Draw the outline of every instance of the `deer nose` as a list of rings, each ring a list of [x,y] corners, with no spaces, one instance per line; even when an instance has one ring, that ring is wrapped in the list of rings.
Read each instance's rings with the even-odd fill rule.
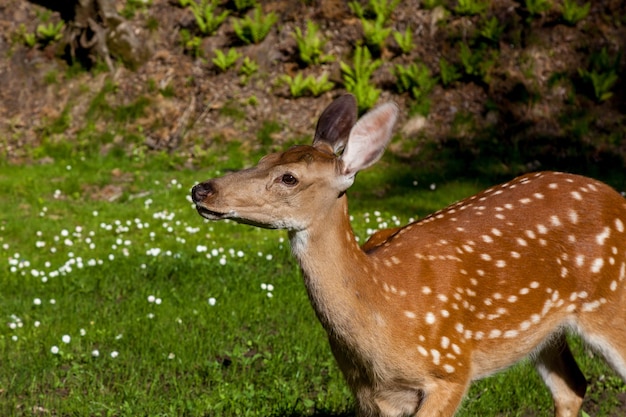
[[[197,203],[204,200],[209,196],[215,193],[215,189],[211,182],[201,183],[196,185],[192,188],[191,193],[192,199],[194,203]]]

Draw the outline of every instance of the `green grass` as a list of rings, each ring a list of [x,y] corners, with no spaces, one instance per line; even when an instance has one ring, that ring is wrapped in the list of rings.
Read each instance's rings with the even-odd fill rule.
[[[261,416],[348,416],[352,410],[352,399],[331,354],[325,336],[309,304],[298,270],[291,256],[284,232],[263,230],[225,222],[209,223],[198,216],[187,197],[191,186],[228,168],[228,161],[210,171],[196,172],[176,169],[159,158],[88,157],[59,157],[50,165],[0,166],[0,316],[4,324],[0,328],[0,415],[42,415]],[[362,241],[375,229],[403,224],[483,188],[475,181],[436,182],[434,188],[418,173],[387,158],[377,166],[361,174],[350,196],[355,229]],[[460,416],[550,415],[550,397],[528,364],[473,385],[463,405]],[[588,395],[607,410],[593,410],[594,415],[610,415],[616,393],[625,388],[598,360],[591,360],[579,345],[576,350],[585,374],[594,382]],[[112,202],[96,199],[112,183],[122,194]]]

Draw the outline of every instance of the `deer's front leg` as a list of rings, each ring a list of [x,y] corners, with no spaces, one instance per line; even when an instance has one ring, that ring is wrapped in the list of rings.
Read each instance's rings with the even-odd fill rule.
[[[470,380],[460,382],[444,380],[438,380],[424,390],[424,397],[415,417],[450,417],[454,416],[467,390]]]

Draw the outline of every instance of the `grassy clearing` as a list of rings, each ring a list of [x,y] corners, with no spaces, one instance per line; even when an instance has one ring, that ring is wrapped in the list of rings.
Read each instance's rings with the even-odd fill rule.
[[[297,267],[291,257],[284,232],[262,230],[229,223],[209,223],[199,218],[188,199],[189,189],[196,182],[220,173],[217,169],[200,173],[174,169],[160,158],[73,158],[46,165],[0,166],[0,318],[0,415],[40,415],[337,416],[351,415],[351,399],[306,296]],[[403,224],[478,190],[482,185],[471,182],[415,183],[421,176],[388,160],[360,176],[351,194],[355,230],[362,240],[375,229]],[[473,385],[460,416],[550,415],[551,399],[528,364],[523,364],[510,371]],[[586,409],[599,416],[614,415],[624,385],[577,344],[576,354],[592,384]],[[116,195],[114,203],[101,200]]]

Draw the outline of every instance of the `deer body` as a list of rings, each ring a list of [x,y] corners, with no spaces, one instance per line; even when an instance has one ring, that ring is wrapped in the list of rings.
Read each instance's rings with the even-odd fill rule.
[[[577,416],[587,384],[568,347],[563,332],[569,328],[598,350],[622,378],[626,376],[626,200],[608,186],[586,177],[548,172],[527,175],[463,200],[424,219],[401,228],[378,232],[360,249],[350,227],[346,192],[357,172],[376,162],[389,139],[397,112],[393,104],[382,105],[356,122],[354,100],[346,95],[335,101],[321,116],[313,146],[297,146],[284,153],[266,156],[255,168],[197,185],[191,193],[201,215],[210,219],[230,218],[258,226],[288,229],[292,249],[301,266],[309,298],[328,336],[333,353],[356,398],[358,416],[453,416],[470,382],[501,370],[530,355],[554,399],[556,417]],[[335,156],[346,145],[342,156]]]

